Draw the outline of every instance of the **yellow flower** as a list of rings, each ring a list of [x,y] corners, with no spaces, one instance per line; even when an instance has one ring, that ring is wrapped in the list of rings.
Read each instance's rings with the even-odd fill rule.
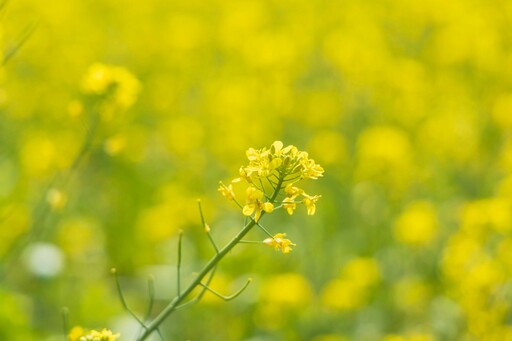
[[[232,184],[230,184],[227,186],[221,182],[219,182],[220,186],[219,185],[218,191],[225,197],[230,200],[234,200],[235,198],[235,193],[234,193]]]
[[[249,186],[246,191],[247,195],[247,200],[246,204],[243,208],[243,214],[246,216],[251,216],[254,212],[254,219],[257,223],[263,211],[269,213],[273,211],[273,204],[269,202],[263,202],[262,200],[264,197],[264,193],[253,186]]]
[[[394,234],[396,239],[403,244],[414,246],[426,246],[432,243],[435,239],[439,230],[437,219],[437,214],[433,205],[427,201],[416,201],[409,204],[407,208],[399,215],[394,224]]]
[[[309,158],[307,153],[303,151],[302,155],[302,159],[301,157],[300,163],[302,167],[301,172],[303,180],[304,179],[319,179],[317,178],[323,176],[324,170],[320,165],[316,164],[314,160]]]
[[[303,194],[304,191],[301,189],[292,185],[293,184],[290,184],[285,187],[285,192],[287,196],[293,199],[298,196],[302,194]]]
[[[314,215],[316,210],[316,203],[319,199],[322,196],[318,195],[310,196],[305,193],[303,194],[304,198],[302,202],[303,202],[307,209],[307,214],[310,215]]]
[[[296,209],[296,203],[295,203],[293,198],[289,197],[288,197],[283,200],[283,205],[282,205],[287,211],[289,215],[291,215],[293,214],[295,209]]]
[[[125,68],[98,63],[94,63],[89,69],[82,82],[82,89],[85,94],[100,96],[109,96],[113,103],[125,109],[131,106],[135,101],[140,90],[140,82],[127,70]]]
[[[76,326],[72,328],[68,335],[68,339],[71,341],[79,341],[80,338],[86,333],[84,329],[83,328],[79,326]]]
[[[47,193],[46,199],[48,203],[51,207],[52,209],[57,210],[61,209],[65,206],[67,202],[67,198],[65,194],[61,191],[55,188],[51,188]]]
[[[100,331],[92,330],[88,332],[84,329],[82,327],[76,326],[69,333],[68,337],[70,341],[114,341],[120,337],[120,333],[114,334],[109,329],[104,329]]]
[[[291,247],[297,245],[293,243],[292,244],[291,240],[283,238],[287,235],[284,233],[278,233],[271,238],[267,238],[262,242],[274,248],[274,250],[281,250],[283,254],[286,254],[292,251]]]

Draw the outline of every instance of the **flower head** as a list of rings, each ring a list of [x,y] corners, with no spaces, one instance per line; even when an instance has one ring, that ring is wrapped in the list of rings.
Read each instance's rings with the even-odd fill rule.
[[[309,157],[308,153],[300,150],[293,145],[286,146],[280,141],[275,141],[270,146],[259,149],[249,148],[246,152],[248,164],[239,168],[239,177],[235,179],[227,186],[221,183],[218,191],[230,200],[236,200],[232,184],[244,182],[248,185],[246,191],[246,202],[242,209],[244,216],[253,216],[255,221],[258,222],[262,214],[273,212],[275,203],[280,203],[277,207],[285,209],[289,215],[293,214],[298,204],[306,205],[308,215],[313,215],[316,210],[316,203],[321,196],[309,195],[296,184],[305,179],[317,179],[323,175],[324,169]],[[285,199],[277,200],[281,196]]]
[[[287,235],[284,233],[278,233],[271,238],[267,238],[262,242],[274,248],[274,250],[278,251],[279,250],[284,254],[290,253],[293,249],[291,247],[297,245],[293,243],[292,244],[291,240],[283,238]]]
[[[295,146],[291,145],[285,147],[281,141],[276,141],[268,148],[259,149],[249,148],[246,153],[249,164],[241,169],[241,174],[243,178],[266,178],[272,176],[282,177],[284,179],[287,177],[294,177],[302,179],[316,179],[323,175],[324,169],[313,161],[315,160],[309,158],[307,153],[303,151],[299,151]]]

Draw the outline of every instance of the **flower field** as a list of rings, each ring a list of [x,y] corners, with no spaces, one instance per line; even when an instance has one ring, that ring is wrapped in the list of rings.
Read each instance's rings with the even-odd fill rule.
[[[219,0],[67,1],[14,0],[1,6],[0,139],[0,340],[81,340],[348,341],[512,340],[512,30],[512,2],[464,0],[416,2],[408,0],[358,1]]]

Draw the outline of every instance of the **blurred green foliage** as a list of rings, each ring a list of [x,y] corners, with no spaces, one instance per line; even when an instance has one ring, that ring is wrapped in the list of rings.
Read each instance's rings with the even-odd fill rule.
[[[145,281],[149,273],[155,277],[158,310],[174,295],[177,231],[184,230],[184,274],[193,274],[213,253],[201,227],[195,199],[201,198],[212,234],[221,246],[242,224],[240,213],[216,192],[217,182],[235,176],[248,147],[260,148],[278,140],[301,147],[326,169],[325,177],[307,189],[322,195],[315,216],[304,220],[305,212],[265,216],[265,224],[274,232],[285,232],[298,246],[287,256],[256,245],[240,245],[222,262],[212,287],[225,294],[237,289],[250,275],[255,279],[245,293],[227,304],[208,294],[201,303],[172,317],[161,329],[167,340],[446,340],[463,339],[502,340],[511,339],[512,210],[512,39],[511,35],[512,3],[505,1],[328,1],[175,1],[151,0],[130,3],[117,0],[47,1],[19,0],[10,2],[2,20],[2,38],[7,49],[29,23],[38,22],[34,34],[2,70],[0,100],[0,340],[54,340],[62,337],[61,307],[68,307],[70,324],[99,329],[107,326],[128,339],[137,324],[122,310],[108,269],[117,267],[131,307],[142,314],[147,300]],[[129,94],[105,117],[97,117],[96,106],[82,80],[96,63],[115,65],[137,77],[140,93],[132,107]],[[255,232],[254,240],[266,237]]]

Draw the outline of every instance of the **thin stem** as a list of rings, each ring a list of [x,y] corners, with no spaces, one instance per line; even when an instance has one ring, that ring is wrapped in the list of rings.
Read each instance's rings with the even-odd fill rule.
[[[177,295],[179,296],[181,293],[181,270],[182,250],[182,244],[183,230],[179,230],[178,245],[178,250],[177,269]]]
[[[231,295],[223,295],[211,288],[207,285],[200,283],[201,286],[216,296],[226,301],[228,301],[232,300],[240,295],[248,286],[251,282],[252,280],[250,277],[246,282],[238,291]]]
[[[68,339],[69,327],[69,310],[67,307],[63,307],[62,310],[62,319],[64,335],[64,341],[67,341]]]
[[[18,41],[10,48],[4,51],[2,61],[2,66],[6,66],[5,65],[24,45],[28,40],[30,37],[34,32],[37,26],[37,23],[33,23],[29,25],[25,28],[25,29]],[[2,11],[6,2],[6,1],[5,1],[1,3],[1,9]]]
[[[170,302],[154,320],[147,325],[147,327],[138,340],[144,340],[166,319],[187,296],[200,284],[202,280],[218,263],[252,228],[255,224],[255,222],[251,220],[248,224],[244,226],[240,232],[222,249],[207,263],[188,287],[178,296]]]
[[[116,286],[120,300],[124,309],[139,323],[144,330],[145,331],[147,331],[147,328],[143,321],[139,318],[137,316],[128,306],[123,293],[117,273],[116,269],[114,267],[111,271],[111,272],[114,276]]]
[[[258,222],[256,224],[270,237],[273,238],[272,234]]]
[[[149,299],[147,311],[144,320],[146,321],[150,318],[152,310],[154,305],[155,295],[154,283],[154,279],[151,275],[148,279],[148,295]]]
[[[208,285],[208,287],[211,283],[215,274],[217,268],[215,266],[210,273],[210,274],[207,280],[206,285]],[[198,302],[204,295],[206,290],[203,288],[196,298]]]
[[[210,233],[210,229],[211,230],[209,226],[206,222],[204,216],[200,200],[198,200],[198,206],[202,223],[204,229],[210,241],[216,252],[216,253],[220,253],[219,252],[218,248]]]
[[[256,224],[256,223],[252,218],[239,232],[235,237],[214,256],[210,260],[203,268],[196,277],[182,293],[174,298],[161,312],[157,317],[146,326],[146,328],[138,340],[144,340],[157,329],[164,320],[176,310],[176,308],[180,306],[180,303],[187,298],[197,286],[201,285],[202,280],[209,272],[213,270],[220,261],[225,256],[231,251]],[[275,200],[278,194],[284,179],[281,177],[272,196],[270,197],[269,202],[273,203]]]

